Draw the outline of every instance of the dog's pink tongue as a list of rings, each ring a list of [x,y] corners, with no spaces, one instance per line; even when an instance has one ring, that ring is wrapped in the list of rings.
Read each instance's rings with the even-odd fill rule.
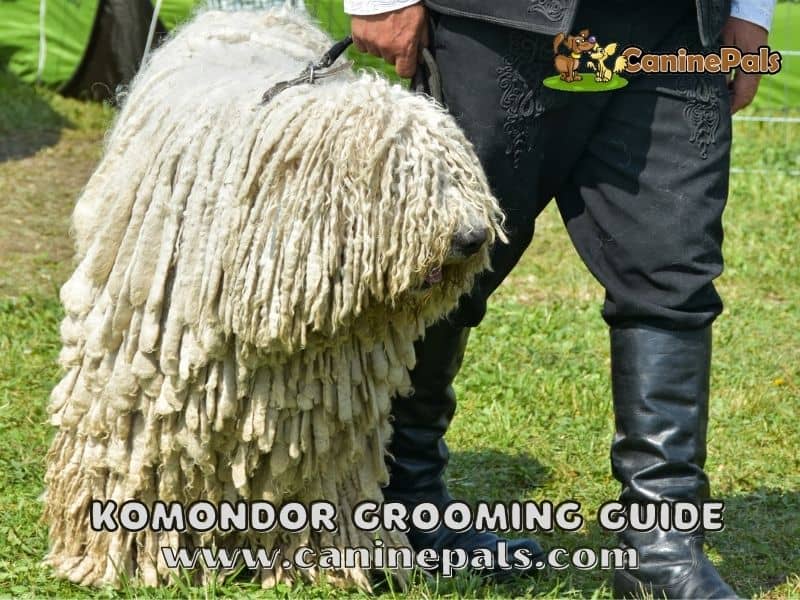
[[[443,277],[442,274],[442,268],[438,267],[431,270],[427,276],[425,281],[429,284],[435,284],[441,282]]]

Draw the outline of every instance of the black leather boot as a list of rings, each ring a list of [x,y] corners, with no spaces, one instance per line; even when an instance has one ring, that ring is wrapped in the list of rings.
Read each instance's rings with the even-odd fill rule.
[[[711,340],[711,330],[671,331],[647,327],[631,327],[611,329],[611,361],[616,433],[611,450],[613,475],[622,483],[621,503],[625,504],[688,501],[698,505],[709,498],[709,483],[703,468],[706,458]],[[622,547],[635,548],[639,555],[639,568],[614,571],[614,597],[693,598],[737,598],[735,592],[723,580],[703,551],[703,529],[685,533],[676,530],[643,532],[626,529],[619,535]]]
[[[383,490],[386,502],[400,502],[410,511],[420,503],[432,503],[441,509],[454,500],[449,495],[443,476],[450,455],[444,437],[456,409],[456,398],[451,384],[462,363],[469,332],[468,328],[454,326],[444,319],[428,329],[424,339],[416,344],[417,365],[410,375],[414,391],[413,396],[394,398],[392,406],[392,413],[394,433],[389,448],[390,483]],[[460,533],[442,526],[431,533],[412,528],[407,535],[415,551],[428,547],[439,552],[443,549],[463,549],[470,555],[478,549],[488,549],[497,557],[498,542],[506,542],[506,560],[513,565],[512,556],[515,551],[525,549],[534,562],[544,559],[544,554],[537,542],[528,539],[505,540],[492,533],[472,529]],[[496,570],[478,573],[498,578],[523,574],[520,570]],[[534,573],[537,569],[530,569],[527,573]]]

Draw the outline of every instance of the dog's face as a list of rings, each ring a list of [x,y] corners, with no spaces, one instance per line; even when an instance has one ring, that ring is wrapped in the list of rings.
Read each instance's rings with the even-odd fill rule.
[[[487,223],[486,219],[468,206],[461,206],[461,210],[467,209],[468,218],[455,224],[455,229],[450,235],[450,244],[443,260],[427,270],[420,289],[425,290],[442,283],[452,270],[461,268],[468,261],[473,260],[478,256],[489,251],[490,241],[496,236],[491,223]],[[454,207],[459,201],[459,191],[454,188],[452,201]]]
[[[617,49],[617,43],[611,43],[604,47],[597,44],[593,47],[590,57],[594,60],[603,60],[615,54]]]
[[[271,284],[253,301],[239,311],[257,325],[249,329],[268,331],[258,343],[264,349],[277,340],[284,351],[360,332],[370,336],[384,324],[432,322],[453,309],[461,295],[470,290],[475,276],[489,266],[489,247],[497,240],[505,240],[501,212],[473,148],[451,115],[425,98],[375,76],[360,74],[314,86],[295,86],[278,95],[264,109],[281,115],[280,124],[267,128],[255,147],[260,154],[249,162],[267,165],[254,181],[251,205],[263,216],[252,225],[253,233],[263,236],[258,259],[241,261],[242,278]],[[273,307],[278,307],[282,314],[273,318]]]
[[[358,80],[347,87],[348,98],[367,95],[369,99],[352,111],[352,123],[364,122],[367,114],[376,124],[370,135],[361,134],[346,139],[347,145],[330,155],[349,158],[336,173],[342,180],[336,187],[346,187],[361,204],[360,210],[347,208],[360,223],[352,230],[361,232],[356,255],[370,256],[359,287],[372,304],[394,306],[405,303],[439,302],[439,296],[451,296],[478,272],[488,266],[489,249],[496,239],[502,239],[502,216],[473,148],[451,115],[428,99],[379,80]]]
[[[572,52],[579,53],[587,52],[593,50],[596,45],[596,39],[590,35],[588,28],[580,31],[577,35],[567,37],[566,44]]]
[[[489,234],[488,228],[480,227],[455,234],[452,240],[450,250],[441,265],[437,265],[429,269],[420,288],[424,290],[441,283],[444,279],[446,270],[450,268],[461,264],[481,252],[486,245]]]

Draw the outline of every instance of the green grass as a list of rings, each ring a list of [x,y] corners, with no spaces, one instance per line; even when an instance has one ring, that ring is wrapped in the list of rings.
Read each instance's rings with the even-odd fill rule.
[[[28,86],[0,69],[0,298],[32,291],[53,294],[71,269],[72,244],[64,229],[73,200],[84,184],[100,153],[102,138],[113,114],[111,107],[64,98],[48,90]]]
[[[0,109],[0,135],[18,135],[26,133],[39,133],[47,131],[58,131],[64,128],[85,131],[95,131],[106,126],[112,114],[110,107],[80,102],[63,97],[54,92],[44,88],[36,88],[23,83],[15,76],[0,67],[0,91],[2,102]]]
[[[785,54],[782,61],[782,68],[780,72],[774,75],[764,77],[757,96],[753,104],[753,108],[762,113],[766,112],[775,113],[797,104],[797,98],[800,98],[800,55],[789,56]],[[777,4],[769,39],[769,45],[774,50],[781,50],[800,51],[800,2],[782,2]]]
[[[738,122],[735,129],[733,165],[766,173],[733,173],[726,217],[726,271],[718,283],[727,309],[716,325],[708,467],[715,496],[727,502],[726,530],[710,536],[711,553],[725,577],[746,597],[800,599],[800,422],[800,199],[796,179],[783,171],[800,168],[800,126]],[[460,406],[448,438],[453,454],[448,476],[452,494],[467,500],[578,499],[589,517],[600,503],[615,497],[619,487],[610,475],[608,449],[613,429],[608,376],[608,335],[599,315],[602,292],[576,256],[552,205],[538,222],[536,239],[513,274],[495,295],[485,322],[474,332],[457,385]],[[39,521],[44,456],[51,433],[45,408],[49,391],[57,380],[58,324],[62,314],[56,290],[71,269],[66,222],[73,200],[97,158],[110,109],[64,99],[45,91],[20,87],[0,74],[0,145],[9,154],[0,164],[0,414],[0,596],[54,597],[219,598],[225,597],[314,598],[365,596],[324,586],[304,586],[263,591],[241,581],[198,590],[178,581],[172,590],[86,590],[52,578],[40,561],[47,548],[46,530]],[[595,571],[545,576],[542,580],[483,586],[473,577],[414,585],[409,596],[417,598],[610,597],[605,573]],[[614,539],[590,518],[582,531],[541,536],[544,545],[607,547]]]

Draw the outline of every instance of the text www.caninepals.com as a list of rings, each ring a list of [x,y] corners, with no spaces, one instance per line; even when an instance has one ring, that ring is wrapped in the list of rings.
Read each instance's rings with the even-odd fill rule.
[[[631,568],[638,568],[638,556],[634,549],[553,548],[543,556],[534,557],[527,548],[516,549],[509,555],[505,542],[499,542],[496,554],[488,551],[480,551],[470,554],[460,549],[446,549],[438,552],[431,549],[423,549],[415,553],[409,548],[393,548],[376,545],[372,548],[359,547],[342,549],[331,547],[319,549],[300,547],[293,552],[291,558],[282,556],[280,549],[251,548],[215,549],[204,547],[191,549],[181,548],[177,550],[167,547],[161,548],[166,567],[190,569],[200,567],[216,570],[230,570],[243,567],[250,570],[282,568],[287,569],[351,569],[358,568],[382,570],[412,569],[416,568],[438,572],[448,577],[464,569],[493,571],[517,569],[550,569],[559,570],[574,568],[581,570]]]

